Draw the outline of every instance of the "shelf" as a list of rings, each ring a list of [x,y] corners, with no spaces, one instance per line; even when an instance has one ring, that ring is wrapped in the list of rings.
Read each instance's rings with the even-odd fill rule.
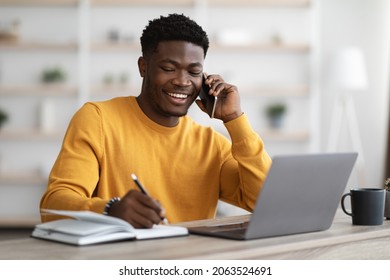
[[[49,84],[45,85],[43,84],[41,85],[0,85],[0,96],[34,96],[32,97],[40,96],[59,97],[70,96],[75,97],[77,94],[77,87],[60,84]]]
[[[51,6],[74,6],[78,5],[79,0],[0,0],[0,6]]]
[[[92,6],[110,6],[123,5],[138,6],[136,5],[149,6],[151,5],[156,6],[160,5],[164,6],[168,5],[183,6],[190,6],[195,4],[196,0],[167,0],[163,1],[159,0],[90,0]]]
[[[210,6],[221,6],[225,7],[232,6],[236,7],[237,6],[243,7],[244,6],[259,6],[280,7],[308,7],[310,4],[310,0],[239,0],[241,1],[233,0],[210,0],[206,1],[208,2]]]
[[[91,88],[91,95],[95,97],[98,96],[105,96],[110,95],[114,96],[123,95],[135,95],[139,93],[140,88],[137,88],[125,85],[102,85],[100,86],[95,86]]]
[[[17,173],[19,174],[13,173],[3,173],[5,174],[0,174],[0,184],[5,185],[3,184],[22,185],[46,185],[47,183],[48,178],[40,175],[36,173],[29,173],[23,174]]]
[[[291,44],[293,43],[287,44],[288,43],[282,44],[270,44],[264,43],[242,44],[226,44],[215,42],[210,45],[210,50],[221,51],[253,51],[268,52],[272,51],[283,52],[301,52],[305,53],[310,51],[310,46],[307,44]]]
[[[307,44],[291,44],[270,44],[264,43],[242,44],[226,44],[215,42],[211,42],[210,46],[210,50],[215,51],[252,51],[269,52],[273,51],[282,52],[301,52],[305,53],[310,51],[310,46]],[[93,51],[140,51],[141,48],[138,42],[124,43],[110,43],[96,43],[92,44],[91,49]]]
[[[107,42],[105,43],[95,43],[91,45],[91,51],[105,51],[114,52],[133,51],[141,51],[141,47],[139,43],[111,43]]]
[[[0,50],[17,51],[28,51],[26,50],[35,51],[47,50],[58,51],[76,51],[77,49],[77,44],[75,43],[63,43],[41,42],[14,42],[0,41]]]
[[[238,6],[236,5],[245,6],[258,6],[297,7],[306,7],[310,4],[310,0],[243,0],[239,1],[235,0],[206,0],[205,3],[211,6]],[[160,0],[91,0],[91,5],[97,6],[100,5],[108,5],[112,6],[115,5],[134,5],[132,6],[141,5],[145,6],[148,5],[165,5],[186,6],[195,5],[197,1],[195,0],[167,0],[163,2]]]
[[[0,130],[0,140],[6,140],[10,141],[21,140],[38,140],[36,141],[45,140],[61,140],[64,136],[65,131],[63,131],[43,132],[37,129],[35,130],[16,130],[12,131],[4,129]]]
[[[244,97],[307,97],[309,94],[309,87],[305,85],[300,85],[280,86],[276,85],[274,86],[244,86],[239,88],[240,94]],[[140,89],[139,87],[124,85],[118,85],[115,84],[111,85],[105,85],[95,86],[91,87],[91,96],[106,95],[137,95]]]
[[[33,218],[35,217],[27,218],[28,217],[18,218],[14,217],[10,218],[4,218],[0,217],[0,229],[3,228],[32,228],[37,224],[41,222],[40,219],[41,218]]]

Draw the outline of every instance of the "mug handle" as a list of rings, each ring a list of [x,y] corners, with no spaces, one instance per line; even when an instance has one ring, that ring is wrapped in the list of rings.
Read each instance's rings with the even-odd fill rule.
[[[341,204],[343,212],[348,215],[351,216],[352,216],[352,213],[349,213],[346,209],[344,203],[344,201],[347,196],[351,196],[351,194],[349,193],[347,193],[343,195],[341,200]]]

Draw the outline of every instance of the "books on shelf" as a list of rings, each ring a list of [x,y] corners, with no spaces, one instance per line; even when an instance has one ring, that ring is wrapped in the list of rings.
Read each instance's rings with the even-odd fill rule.
[[[137,229],[127,222],[121,219],[89,211],[48,210],[42,210],[45,214],[54,215],[67,216],[68,218],[37,224],[34,229],[31,235],[32,237],[42,239],[80,246],[117,241],[132,240],[139,240],[183,236],[188,235],[188,230],[184,227],[165,225],[154,225],[154,227],[149,229]]]

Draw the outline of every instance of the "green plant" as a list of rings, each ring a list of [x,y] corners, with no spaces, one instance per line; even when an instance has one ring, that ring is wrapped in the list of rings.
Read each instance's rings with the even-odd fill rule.
[[[274,129],[278,129],[282,127],[283,126],[284,118],[283,118],[286,111],[286,105],[282,103],[275,103],[267,106],[265,110],[267,116],[269,121],[270,127]]]
[[[0,110],[0,128],[4,122],[5,123],[8,119],[8,114],[4,111],[1,109]]]
[[[275,103],[277,104],[272,104],[266,107],[266,113],[268,117],[275,117],[283,115],[286,111],[286,105],[285,105],[281,103]]]
[[[59,82],[60,82],[64,81],[66,76],[64,71],[61,68],[57,67],[53,67],[55,68],[50,68],[43,71],[42,76],[42,81],[46,83]]]
[[[385,185],[385,189],[388,191],[390,191],[390,178],[387,178],[384,183]]]

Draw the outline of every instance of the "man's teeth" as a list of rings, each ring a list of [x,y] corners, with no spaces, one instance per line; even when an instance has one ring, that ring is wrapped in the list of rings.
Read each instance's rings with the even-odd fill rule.
[[[176,98],[184,99],[188,97],[189,96],[185,94],[173,93],[168,93],[169,96]]]

